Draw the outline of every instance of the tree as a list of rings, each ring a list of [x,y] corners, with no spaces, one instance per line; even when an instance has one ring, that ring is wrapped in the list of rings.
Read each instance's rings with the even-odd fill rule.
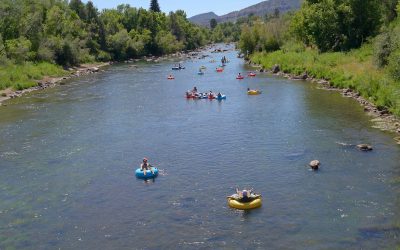
[[[273,13],[274,17],[275,18],[279,18],[280,14],[280,10],[277,8],[274,9],[274,15]]]
[[[151,54],[170,53],[174,51],[186,49],[194,49],[206,43],[206,38],[211,33],[205,28],[197,27],[188,21],[184,11],[179,10],[169,15],[162,13],[157,0],[152,0],[150,4],[150,10],[132,7],[127,4],[122,4],[113,9],[104,9],[100,13],[91,0],[0,0],[0,62],[23,63],[30,60],[37,61],[43,61],[65,65],[72,65],[84,62],[90,62],[94,60],[119,60]]]
[[[214,18],[213,17],[210,21],[210,25],[211,29],[215,29],[215,28],[217,25],[217,20]]]
[[[389,22],[390,22],[396,18],[398,14],[397,15],[396,6],[398,4],[398,0],[382,0],[382,2],[384,10],[384,14],[383,16],[386,20],[384,21]]]
[[[3,40],[1,33],[0,34],[0,65],[4,63],[6,60],[6,52]]]
[[[239,46],[242,52],[246,54],[247,55],[253,53],[256,47],[256,45],[257,41],[256,41],[251,29],[251,28],[246,25],[246,26],[243,27],[242,32],[240,37]]]
[[[130,39],[129,35],[125,28],[113,35],[109,36],[107,40],[108,46],[110,50],[113,54],[115,59],[121,60],[126,59],[126,52],[128,44],[130,40]]]
[[[8,57],[15,60],[17,64],[18,63],[23,63],[24,61],[28,59],[31,43],[30,41],[23,37],[20,37],[17,39],[6,40],[5,45]]]
[[[296,13],[292,23],[292,27],[295,35],[307,45],[316,45],[321,52],[329,51],[341,51],[359,47],[369,37],[377,34],[381,26],[382,14],[381,10],[382,6],[380,0],[306,0],[299,11]]]
[[[92,1],[88,1],[85,7],[86,11],[87,19],[89,21],[95,20],[94,21],[98,22],[98,11],[96,7],[95,8]]]
[[[150,11],[155,12],[161,12],[160,7],[157,0],[151,0],[150,7]]]
[[[183,48],[183,44],[177,41],[176,37],[169,32],[165,31],[161,31],[163,32],[158,33],[156,39],[158,46],[162,53],[167,54],[175,52],[180,50]]]
[[[69,4],[69,6],[72,10],[76,12],[80,18],[80,19],[85,20],[87,19],[87,15],[84,3],[83,4],[81,0],[71,0]]]

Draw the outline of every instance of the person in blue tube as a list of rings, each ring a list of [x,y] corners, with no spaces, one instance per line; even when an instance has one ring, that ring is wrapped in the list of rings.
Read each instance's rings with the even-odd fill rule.
[[[146,171],[149,170],[150,170],[153,175],[154,175],[154,171],[151,166],[148,162],[147,158],[144,158],[142,163],[140,167],[140,168],[143,172],[144,176],[146,175]]]

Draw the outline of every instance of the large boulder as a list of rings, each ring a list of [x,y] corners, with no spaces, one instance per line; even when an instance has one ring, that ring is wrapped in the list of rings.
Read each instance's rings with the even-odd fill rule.
[[[276,73],[280,72],[280,66],[277,64],[275,64],[272,69],[272,73],[276,74]]]

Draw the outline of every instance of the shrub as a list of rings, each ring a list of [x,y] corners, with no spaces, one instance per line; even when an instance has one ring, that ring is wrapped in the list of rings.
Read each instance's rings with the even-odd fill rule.
[[[391,53],[391,42],[390,35],[386,32],[380,35],[376,38],[374,56],[374,58],[378,67],[383,67],[387,65],[388,63],[388,59]]]
[[[108,53],[104,51],[100,51],[97,57],[97,60],[105,62],[108,61],[112,60],[111,59],[111,55]]]
[[[397,51],[392,52],[389,58],[388,71],[389,69],[390,74],[396,81],[400,81],[400,50],[395,50]]]

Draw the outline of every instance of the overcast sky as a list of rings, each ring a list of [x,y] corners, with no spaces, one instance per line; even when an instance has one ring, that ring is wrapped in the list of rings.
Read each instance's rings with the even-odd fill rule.
[[[212,11],[219,15],[227,14],[232,11],[239,10],[257,3],[263,2],[259,0],[158,0],[161,10],[166,13],[180,9],[184,10],[189,18],[190,17],[195,15]],[[116,8],[117,5],[122,4],[128,4],[134,7],[142,7],[148,9],[150,4],[150,0],[92,0],[95,6],[100,10],[106,8]],[[84,0],[85,3],[89,0]]]

